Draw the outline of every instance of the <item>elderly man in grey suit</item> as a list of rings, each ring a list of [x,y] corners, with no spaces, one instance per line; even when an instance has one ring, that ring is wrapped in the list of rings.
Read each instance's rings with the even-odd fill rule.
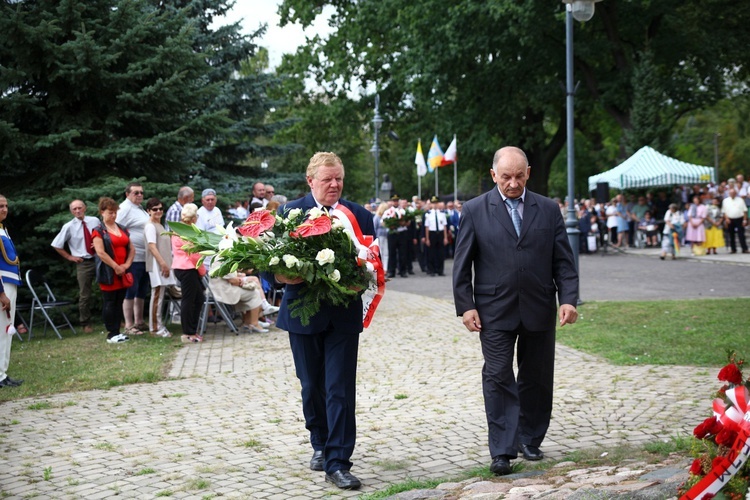
[[[520,451],[526,460],[540,460],[544,456],[539,448],[545,436],[551,419],[556,318],[561,326],[577,320],[578,275],[559,206],[553,201],[524,188],[531,172],[525,153],[517,147],[504,147],[495,153],[491,175],[498,187],[464,204],[454,258],[453,279],[456,311],[469,331],[479,332],[484,360],[482,380],[489,435],[489,447],[492,459],[490,470],[500,476],[511,472],[510,460],[515,459]],[[513,356],[517,347],[518,376],[514,376]],[[556,295],[560,305],[557,316]]]

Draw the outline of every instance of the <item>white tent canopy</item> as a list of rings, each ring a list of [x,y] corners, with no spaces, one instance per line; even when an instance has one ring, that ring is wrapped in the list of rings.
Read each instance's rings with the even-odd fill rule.
[[[682,184],[699,184],[711,182],[716,182],[714,168],[690,164],[664,155],[645,145],[633,155],[615,168],[588,178],[589,190],[592,191],[596,189],[597,183],[608,183],[610,188],[617,189],[663,186]]]

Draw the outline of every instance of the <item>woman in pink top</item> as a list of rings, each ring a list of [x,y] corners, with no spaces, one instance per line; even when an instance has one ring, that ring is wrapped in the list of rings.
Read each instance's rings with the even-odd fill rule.
[[[175,274],[180,283],[182,295],[181,302],[181,322],[183,333],[181,338],[183,342],[199,342],[203,340],[198,329],[199,318],[205,299],[202,277],[207,272],[203,266],[196,268],[197,263],[201,256],[197,254],[188,254],[182,247],[187,243],[178,236],[172,236],[171,240],[173,257],[172,264]],[[182,207],[181,222],[188,224],[194,224],[197,220],[197,206],[191,202]]]

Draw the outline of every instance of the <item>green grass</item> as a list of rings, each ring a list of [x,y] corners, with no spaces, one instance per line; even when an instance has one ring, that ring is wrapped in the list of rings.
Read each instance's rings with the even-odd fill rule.
[[[557,329],[557,340],[564,345],[601,357],[616,365],[632,365],[647,364],[664,365],[719,366],[727,362],[727,350],[736,350],[740,356],[750,357],[750,299],[716,299],[638,302],[585,302],[579,309],[580,318],[576,324]],[[720,286],[721,279],[741,279],[737,277],[717,277],[718,282],[714,286]],[[695,286],[710,286],[698,282]]]
[[[30,342],[13,340],[9,372],[11,377],[25,379],[21,387],[0,390],[0,402],[28,397],[42,397],[60,393],[98,389],[105,389],[126,384],[151,383],[164,380],[178,349],[182,347],[180,340],[180,329],[178,325],[171,326],[174,336],[166,339],[147,335],[132,337],[130,342],[112,345],[106,343],[104,334],[99,333],[102,329],[101,325],[93,325],[96,333],[84,334],[81,328],[76,335],[67,330],[61,330],[63,340],[58,339],[49,329],[46,336],[41,336],[41,329]],[[50,407],[49,403],[38,403],[34,409],[45,409]]]

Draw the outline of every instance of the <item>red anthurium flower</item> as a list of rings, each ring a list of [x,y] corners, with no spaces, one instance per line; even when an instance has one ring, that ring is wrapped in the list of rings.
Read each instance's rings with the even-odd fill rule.
[[[717,378],[722,381],[725,381],[737,385],[742,385],[742,374],[740,370],[736,364],[732,363],[722,368],[719,373]]]
[[[259,210],[252,212],[249,216],[238,228],[238,232],[244,236],[255,238],[259,236],[264,232],[272,228],[275,224],[276,220],[274,215],[269,210]]]
[[[303,223],[299,225],[295,231],[290,232],[290,236],[297,238],[298,237],[306,237],[325,234],[331,230],[332,226],[331,218],[327,216],[321,216],[312,220],[308,219]]]
[[[701,460],[699,459],[695,459],[692,464],[689,472],[694,475],[699,476],[697,475],[702,475],[702,467]]]

